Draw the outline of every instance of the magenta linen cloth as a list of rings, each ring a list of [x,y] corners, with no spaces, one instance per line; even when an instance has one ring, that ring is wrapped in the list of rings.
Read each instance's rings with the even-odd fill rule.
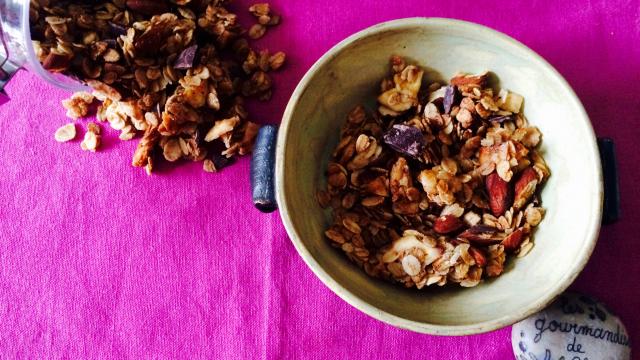
[[[103,151],[93,154],[81,151],[79,141],[58,145],[53,138],[54,131],[68,121],[59,102],[68,94],[38,80],[34,75],[21,71],[7,89],[11,100],[0,108],[0,358],[108,358],[112,359],[167,358],[253,359],[511,359],[510,328],[483,335],[463,337],[434,337],[397,329],[366,316],[342,301],[320,282],[304,264],[287,237],[278,214],[263,215],[253,209],[250,199],[248,158],[217,174],[204,173],[198,163],[166,168],[151,177],[129,165],[136,142],[122,142],[107,128]],[[283,23],[258,42],[258,46],[285,51],[289,56],[287,68],[275,77],[277,88],[271,103],[252,106],[252,119],[265,123],[278,123],[289,96],[302,75],[326,50],[352,33],[381,21],[414,16],[454,17],[483,24],[509,34],[539,52],[565,76],[583,102],[599,135],[613,137],[618,149],[623,221],[604,228],[592,259],[572,288],[601,298],[626,322],[633,343],[640,344],[640,291],[640,227],[637,215],[640,208],[639,98],[640,70],[640,2],[636,0],[495,1],[345,0],[290,1],[273,0],[273,9],[283,15]],[[250,24],[245,11],[249,1],[239,1],[233,5],[242,11],[244,24]]]

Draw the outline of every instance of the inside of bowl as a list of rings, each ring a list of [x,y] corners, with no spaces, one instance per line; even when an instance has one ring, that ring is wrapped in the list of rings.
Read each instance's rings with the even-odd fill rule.
[[[337,294],[371,315],[400,326],[434,333],[432,325],[463,326],[504,326],[521,318],[534,307],[540,307],[566,286],[589,256],[599,224],[601,183],[592,130],[580,104],[566,85],[548,65],[508,38],[486,29],[467,24],[424,20],[380,29],[355,41],[328,58],[302,86],[298,103],[292,109],[290,121],[285,125],[286,137],[279,145],[283,150],[279,173],[281,211],[289,232],[311,267]],[[429,77],[449,78],[458,71],[473,73],[490,70],[499,77],[502,86],[525,96],[525,113],[531,123],[539,127],[543,134],[542,150],[552,173],[542,193],[543,206],[548,210],[534,237],[535,246],[527,257],[510,261],[503,276],[469,289],[462,288],[409,290],[371,278],[347,260],[343,254],[329,245],[323,234],[331,217],[319,207],[314,196],[317,189],[325,186],[324,171],[348,112],[354,106],[363,102],[373,109],[380,80],[387,74],[389,56],[396,53],[430,70]]]

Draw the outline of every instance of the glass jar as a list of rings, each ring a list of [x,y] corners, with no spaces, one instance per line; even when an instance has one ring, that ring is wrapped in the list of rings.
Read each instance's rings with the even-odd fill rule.
[[[0,91],[15,72],[20,68],[24,68],[36,74],[41,78],[50,83],[61,88],[71,91],[80,91],[87,90],[87,87],[77,81],[62,74],[50,72],[44,69],[39,61],[32,44],[30,26],[30,0],[0,0]]]

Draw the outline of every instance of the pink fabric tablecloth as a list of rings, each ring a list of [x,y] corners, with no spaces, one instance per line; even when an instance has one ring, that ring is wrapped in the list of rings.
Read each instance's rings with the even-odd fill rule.
[[[78,142],[60,145],[52,139],[55,129],[68,121],[59,103],[67,94],[40,81],[33,75],[21,71],[7,89],[11,100],[0,108],[0,358],[135,358],[292,359],[512,359],[509,328],[482,335],[455,338],[420,335],[388,326],[357,311],[328,290],[303,263],[287,237],[278,214],[264,215],[252,209],[246,158],[219,174],[204,174],[200,164],[185,164],[150,177],[129,165],[135,142],[122,143],[108,130],[103,151],[93,155],[82,151]],[[638,0],[494,1],[372,1],[340,0],[297,1],[273,0],[272,5],[285,21],[257,44],[275,50],[283,50],[290,56],[286,70],[277,75],[274,101],[252,107],[255,121],[277,123],[293,88],[312,63],[334,44],[356,31],[385,20],[417,16],[455,17],[484,24],[515,37],[544,56],[566,77],[584,103],[599,135],[615,139],[619,158],[623,221],[604,228],[594,255],[573,287],[602,299],[626,321],[633,343],[640,344],[640,289],[637,284],[640,267],[640,228],[636,214],[640,206],[639,138],[640,4]],[[248,1],[237,1],[236,8],[246,9]]]

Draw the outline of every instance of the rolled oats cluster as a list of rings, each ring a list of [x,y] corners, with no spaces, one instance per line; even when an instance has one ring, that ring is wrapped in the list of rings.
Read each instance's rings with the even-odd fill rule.
[[[491,76],[487,73],[475,75],[461,74],[454,76],[448,86],[435,83],[425,86],[424,71],[395,55],[391,60],[391,77],[382,80],[377,111],[369,114],[362,105],[352,109],[341,131],[341,137],[327,169],[327,189],[318,191],[317,196],[320,206],[332,209],[333,223],[325,233],[332,245],[340,249],[369,275],[418,288],[435,284],[442,286],[451,282],[464,287],[474,287],[485,277],[495,277],[502,274],[507,256],[523,257],[534,247],[530,236],[545,214],[537,193],[551,173],[538,150],[542,135],[537,128],[529,125],[523,113],[523,97],[504,89],[497,91],[490,85]]]
[[[120,132],[120,140],[130,140],[142,135],[133,159],[133,166],[144,167],[150,174],[155,161],[161,158],[171,162],[184,158],[203,162],[205,171],[215,171],[235,157],[251,152],[259,126],[251,120],[244,106],[244,99],[251,96],[265,101],[271,98],[272,80],[268,72],[281,68],[287,58],[281,51],[271,55],[268,50],[256,51],[250,47],[235,14],[228,10],[226,0],[124,0],[99,1],[31,0],[31,31],[36,52],[44,68],[53,72],[60,72],[78,79],[94,89],[93,94],[78,93],[63,102],[68,116],[75,119],[86,116],[95,97],[102,102],[97,111],[98,118]],[[280,23],[280,17],[272,12],[268,4],[260,3],[248,8],[263,29]],[[94,152],[99,144],[99,133],[89,131],[91,139],[86,138],[83,147]]]

